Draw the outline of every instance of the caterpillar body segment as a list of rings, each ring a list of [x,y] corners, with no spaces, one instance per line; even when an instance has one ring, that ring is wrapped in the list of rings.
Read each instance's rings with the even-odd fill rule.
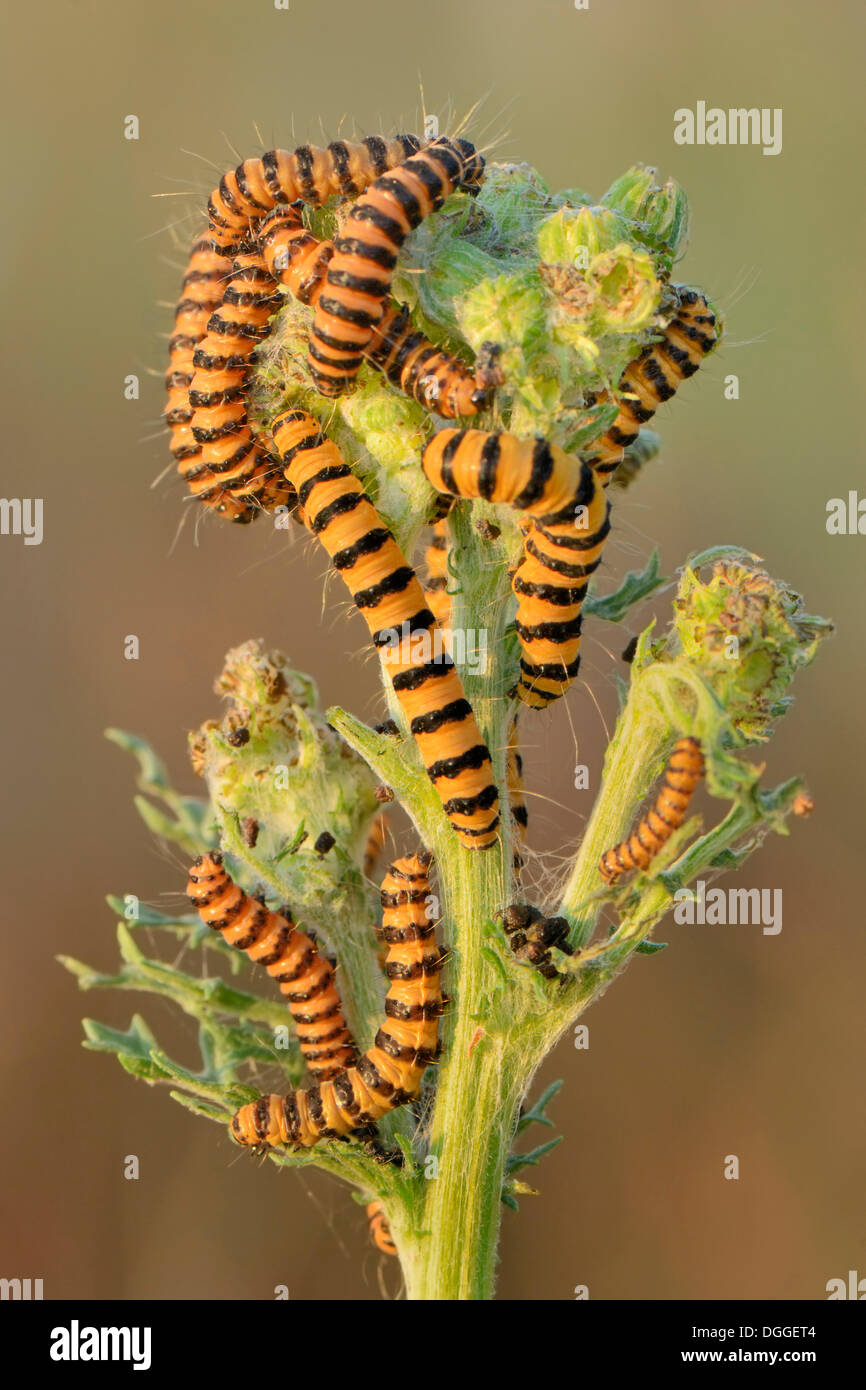
[[[327,270],[326,285],[317,302],[308,353],[309,368],[319,391],[327,397],[335,397],[352,384],[378,324],[384,316],[399,252],[410,232],[441,205],[456,188],[475,189],[483,176],[484,162],[469,142],[440,137],[376,180],[358,199],[335,242],[335,253]]]
[[[279,984],[296,1025],[301,1051],[309,1070],[325,1080],[356,1060],[357,1053],[344,1016],[335,982],[333,963],[321,954],[312,938],[297,927],[287,912],[272,912],[259,900],[248,895],[230,878],[219,853],[211,852],[194,861],[189,873],[187,894],[205,924],[220,932],[227,943],[245,952],[251,961],[263,966]]]
[[[672,397],[684,380],[696,373],[705,358],[715,347],[719,339],[719,328],[716,318],[703,293],[678,286],[678,308],[663,333],[661,340],[649,346],[625,368],[616,393],[602,392],[593,397],[591,404],[606,403],[614,399],[619,407],[619,415],[605,433],[584,451],[584,455],[606,486],[622,460],[625,451],[637,438],[641,427],[651,419],[660,405]]]
[[[600,563],[604,542],[609,532],[609,505],[590,465],[539,438],[526,441],[509,434],[444,429],[436,433],[425,448],[422,461],[426,476],[437,491],[459,497],[478,498],[511,506],[523,515],[524,554],[511,582],[517,601],[516,627],[522,650],[517,696],[532,707],[543,707],[563,695],[576,676],[579,665],[581,610],[590,577]]]
[[[383,922],[381,933],[387,947],[385,973],[390,982],[385,1004],[385,1017],[373,1044],[356,1065],[344,1069],[328,1081],[281,1096],[267,1095],[241,1109],[232,1120],[232,1134],[243,1145],[310,1147],[325,1138],[338,1138],[370,1128],[380,1117],[417,1096],[425,1069],[438,1053],[438,1028],[443,1006],[441,985],[442,955],[436,943],[434,926],[427,918],[430,855],[425,853],[400,859],[391,866],[382,883]]]
[[[654,804],[627,839],[604,853],[599,864],[599,872],[606,883],[612,885],[625,873],[634,868],[646,869],[685,818],[690,801],[704,773],[704,759],[699,740],[686,736],[677,742],[664,772],[663,784]]]
[[[315,420],[306,411],[289,410],[273,421],[272,433],[289,483],[297,494],[307,526],[323,544],[366,621],[427,770],[455,832],[467,848],[488,848],[498,840],[498,797],[489,754],[434,615],[428,607],[418,578],[333,442],[323,437]]]

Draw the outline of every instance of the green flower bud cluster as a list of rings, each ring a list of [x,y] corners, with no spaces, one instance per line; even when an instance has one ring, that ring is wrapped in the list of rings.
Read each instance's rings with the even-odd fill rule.
[[[312,678],[292,668],[286,657],[252,640],[230,651],[214,689],[232,702],[222,720],[209,720],[189,737],[193,768],[205,778],[224,843],[235,861],[246,867],[246,880],[260,880],[282,893],[296,915],[313,922],[330,919],[348,890],[356,891],[360,883],[358,870],[371,821],[380,808],[375,796],[376,780],[368,767],[328,724],[317,708],[317,690]]]
[[[786,693],[797,671],[811,663],[820,641],[832,631],[832,623],[804,612],[801,595],[763,570],[756,557],[742,551],[706,552],[683,570],[676,600],[669,648],[698,668],[724,708],[732,725],[747,742],[764,742],[770,735],[772,721],[782,715],[791,702]],[[701,579],[701,568],[710,563],[709,578]]]

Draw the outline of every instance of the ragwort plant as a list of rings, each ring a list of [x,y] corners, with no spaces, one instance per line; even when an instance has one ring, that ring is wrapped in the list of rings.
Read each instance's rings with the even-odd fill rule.
[[[179,795],[148,745],[128,734],[108,733],[139,760],[139,809],[148,829],[192,858],[218,846],[239,885],[283,904],[336,955],[344,1008],[361,1050],[372,1043],[385,988],[377,956],[378,894],[362,870],[365,845],[387,787],[413,825],[406,843],[433,851],[439,940],[447,950],[441,1060],[428,1070],[420,1098],[381,1121],[378,1146],[353,1137],[300,1151],[272,1148],[267,1156],[282,1168],[316,1166],[347,1182],[360,1202],[380,1201],[397,1249],[409,1299],[489,1299],[493,1296],[500,1218],[529,1188],[522,1178],[558,1140],[527,1148],[559,1083],[531,1102],[531,1082],[542,1060],[633,955],[663,949],[651,936],[679,891],[742,863],[769,832],[781,833],[804,788],[797,777],[770,788],[743,752],[766,741],[789,705],[789,686],[830,626],[805,612],[800,597],[741,549],[724,546],[684,560],[667,624],[649,623],[638,639],[627,683],[617,678],[620,708],[594,807],[561,892],[539,905],[567,919],[569,940],[549,949],[550,979],[514,955],[502,927],[502,908],[525,899],[505,768],[519,660],[510,577],[522,551],[522,535],[511,510],[482,501],[458,502],[450,513],[447,568],[452,632],[483,634],[485,658],[453,652],[492,758],[502,811],[500,839],[491,851],[462,848],[426,775],[388,683],[383,681],[392,731],[372,729],[342,707],[319,713],[315,684],[284,656],[253,640],[230,652],[216,687],[228,709],[191,735],[192,763],[207,785],[204,798]],[[683,190],[640,166],[627,171],[598,203],[576,188],[553,195],[528,165],[491,164],[477,198],[456,194],[408,238],[394,282],[418,329],[450,349],[470,356],[495,343],[503,382],[480,427],[545,438],[573,454],[586,448],[612,424],[618,408],[594,400],[665,325],[672,269],[685,243],[689,211]],[[198,1021],[202,1068],[194,1071],[171,1059],[140,1015],[124,1033],[87,1019],[85,1047],[114,1053],[125,1069],[221,1127],[258,1093],[298,1087],[304,1068],[284,1004],[241,969],[240,957],[194,915],[172,915],[114,897],[122,966],[108,975],[64,957],[82,986],[160,994]],[[287,298],[261,353],[251,395],[258,419],[299,403],[339,445],[406,554],[414,554],[436,503],[418,462],[434,420],[367,367],[335,407],[312,391],[304,360],[311,310]],[[700,739],[715,816],[709,828],[692,816],[632,881],[606,888],[597,871],[602,852],[626,835],[676,740],[686,734]],[[602,594],[595,581],[583,609],[588,623],[619,623],[664,582],[655,553],[615,591]],[[215,969],[202,977],[150,954],[144,942],[167,937],[207,951]],[[630,482],[657,449],[658,437],[644,429],[621,465],[617,482]],[[329,206],[308,216],[317,236],[334,234],[342,209]],[[549,718],[545,711],[525,710],[522,723]],[[324,831],[335,840],[328,853],[316,848]]]

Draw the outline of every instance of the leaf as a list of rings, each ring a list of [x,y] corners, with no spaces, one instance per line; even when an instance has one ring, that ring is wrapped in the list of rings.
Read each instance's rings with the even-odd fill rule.
[[[226,1118],[233,1113],[230,1109],[217,1107],[196,1097],[183,1092],[173,1090],[169,1093],[171,1098],[192,1112],[222,1124],[226,1123]]]
[[[130,1028],[124,1032],[87,1018],[81,1022],[87,1039],[84,1046],[91,1050],[108,1051],[120,1055],[150,1062],[153,1049],[157,1046],[157,1041],[148,1025],[142,1017],[136,1014],[132,1017]]]
[[[669,943],[645,940],[639,943],[635,948],[635,952],[640,954],[651,955],[655,954],[667,948]]]
[[[115,913],[133,926],[144,926],[162,928],[174,928],[189,929],[201,924],[201,919],[196,915],[175,916],[163,914],[158,910],[145,904],[139,903],[136,918],[129,918],[126,914],[126,902],[124,898],[107,893],[106,901]]]
[[[656,547],[643,570],[629,572],[618,589],[611,594],[601,597],[589,594],[583,603],[584,612],[607,621],[618,622],[629,612],[630,608],[669,582],[666,577],[661,575],[659,551]]]
[[[506,1159],[505,1173],[512,1173],[528,1166],[537,1166],[543,1157],[559,1145],[562,1141],[564,1136],[558,1135],[526,1153],[512,1154]]]
[[[552,1128],[554,1122],[545,1113],[548,1105],[564,1084],[561,1079],[553,1082],[546,1088],[530,1110],[526,1111],[519,1119],[516,1128],[516,1134],[520,1133],[533,1122]]]

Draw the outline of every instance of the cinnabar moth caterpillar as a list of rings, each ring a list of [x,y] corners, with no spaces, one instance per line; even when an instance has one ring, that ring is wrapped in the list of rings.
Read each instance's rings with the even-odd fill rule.
[[[698,370],[705,356],[713,350],[719,339],[716,317],[701,292],[675,286],[678,294],[678,306],[660,341],[650,345],[626,366],[615,393],[605,391],[593,396],[591,404],[604,403],[615,398],[620,412],[608,430],[585,450],[584,455],[606,486],[622,460],[624,451],[637,439],[641,426],[651,419],[660,405],[672,397],[682,382]]]
[[[447,592],[448,574],[447,558],[448,544],[448,530],[445,521],[438,521],[432,527],[433,534],[425,553],[425,561],[427,573],[424,590],[427,603],[439,623],[445,628],[449,625],[451,617],[451,600]]]
[[[524,513],[524,555],[511,583],[517,600],[516,628],[522,650],[517,695],[532,707],[543,707],[564,694],[578,672],[582,606],[591,574],[597,569],[609,528],[609,505],[590,465],[541,439],[522,440],[511,434],[445,429],[435,434],[425,448],[422,461],[426,476],[437,491],[455,496],[506,504]]]
[[[366,1206],[370,1239],[382,1253],[391,1256],[397,1256],[398,1252],[392,1236],[388,1222],[383,1210],[381,1201],[373,1201]]]
[[[392,304],[376,327],[364,355],[395,386],[427,409],[445,418],[474,415],[489,400],[490,390],[478,386],[470,369],[455,356],[434,346],[423,334],[413,329],[407,306]],[[328,267],[334,252],[334,242],[320,241],[306,228],[297,207],[280,207],[269,214],[261,224],[258,240],[268,271],[302,303],[315,307],[323,288]]]
[[[600,860],[599,871],[606,883],[614,884],[623,873],[635,868],[645,869],[684,820],[691,798],[704,772],[704,761],[699,741],[692,737],[685,737],[677,742],[665,770],[663,786],[654,804],[627,840],[606,851]]]
[[[287,287],[294,297],[304,304],[314,305],[322,288],[327,267],[334,250],[333,241],[319,241],[304,224],[300,211],[296,206],[280,206],[265,217],[258,230],[257,242],[261,250],[268,270],[275,280]]]
[[[490,757],[451,657],[444,648],[441,630],[426,603],[418,578],[332,440],[324,438],[315,419],[303,410],[289,410],[273,421],[272,432],[288,480],[299,499],[307,527],[322,542],[365,619],[431,779],[456,834],[467,848],[489,848],[497,840],[498,798]]]
[[[193,360],[195,351],[204,336],[210,316],[222,301],[226,279],[231,269],[231,261],[211,250],[207,237],[199,237],[193,244],[183,282],[181,298],[176,306],[174,328],[169,344],[169,365],[165,378],[168,395],[164,416],[171,433],[171,449],[181,472],[194,471],[200,460],[200,449],[192,434],[191,425],[193,409],[189,401],[189,388],[194,372]]]
[[[335,242],[335,251],[327,270],[326,285],[317,302],[308,351],[309,367],[320,393],[329,397],[337,396],[354,380],[373,336],[374,329],[384,315],[399,251],[408,235],[456,189],[475,190],[483,177],[484,161],[468,141],[440,137],[376,180],[355,204]]]
[[[468,417],[475,414],[488,403],[491,392],[487,387],[479,386],[471,370],[458,358],[432,344],[424,335],[413,328],[408,307],[392,304],[374,327],[371,338],[363,354],[385,375],[390,382],[429,411],[444,418]]]
[[[371,826],[364,850],[362,865],[362,872],[367,879],[371,877],[386,842],[388,827],[388,817],[386,813],[382,812],[375,817]]]
[[[396,860],[382,882],[383,923],[381,934],[388,947],[385,973],[390,982],[385,1004],[385,1016],[374,1043],[355,1066],[349,1066],[332,1079],[282,1096],[265,1095],[240,1110],[232,1119],[232,1133],[238,1142],[244,1145],[311,1147],[324,1138],[337,1138],[370,1127],[385,1114],[417,1096],[425,1069],[438,1055],[438,1027],[443,1005],[440,977],[443,959],[425,910],[429,895],[429,853]]]
[[[421,147],[416,136],[400,134],[389,140],[369,136],[359,142],[334,141],[325,149],[304,144],[292,152],[276,149],[245,161],[224,175],[208,201],[208,211],[216,242],[232,247],[276,206],[302,201],[312,206],[321,206],[332,196],[355,197],[389,169],[401,163]]]
[[[206,505],[239,521],[250,521],[258,510],[290,505],[294,500],[276,460],[271,456],[268,437],[255,430],[247,412],[245,389],[256,347],[267,332],[267,321],[282,301],[260,251],[243,251],[235,258],[221,303],[211,316],[193,359],[195,370],[189,388],[189,402],[193,412],[189,426],[199,453],[182,461],[179,467],[192,493]]]
[[[503,926],[513,953],[519,961],[534,966],[544,978],[553,979],[561,976],[550,955],[550,948],[554,947],[567,955],[573,955],[568,939],[568,921],[563,917],[547,918],[534,906],[526,904],[512,904],[502,912]]]
[[[279,984],[297,1028],[301,1050],[309,1070],[324,1079],[336,1075],[344,1067],[356,1061],[357,1053],[342,1011],[332,963],[320,953],[312,938],[296,926],[288,912],[271,912],[260,900],[250,897],[236,885],[223,865],[222,855],[214,851],[195,860],[189,874],[187,894],[205,924],[220,932],[227,943],[244,951],[252,961],[262,965]]]

